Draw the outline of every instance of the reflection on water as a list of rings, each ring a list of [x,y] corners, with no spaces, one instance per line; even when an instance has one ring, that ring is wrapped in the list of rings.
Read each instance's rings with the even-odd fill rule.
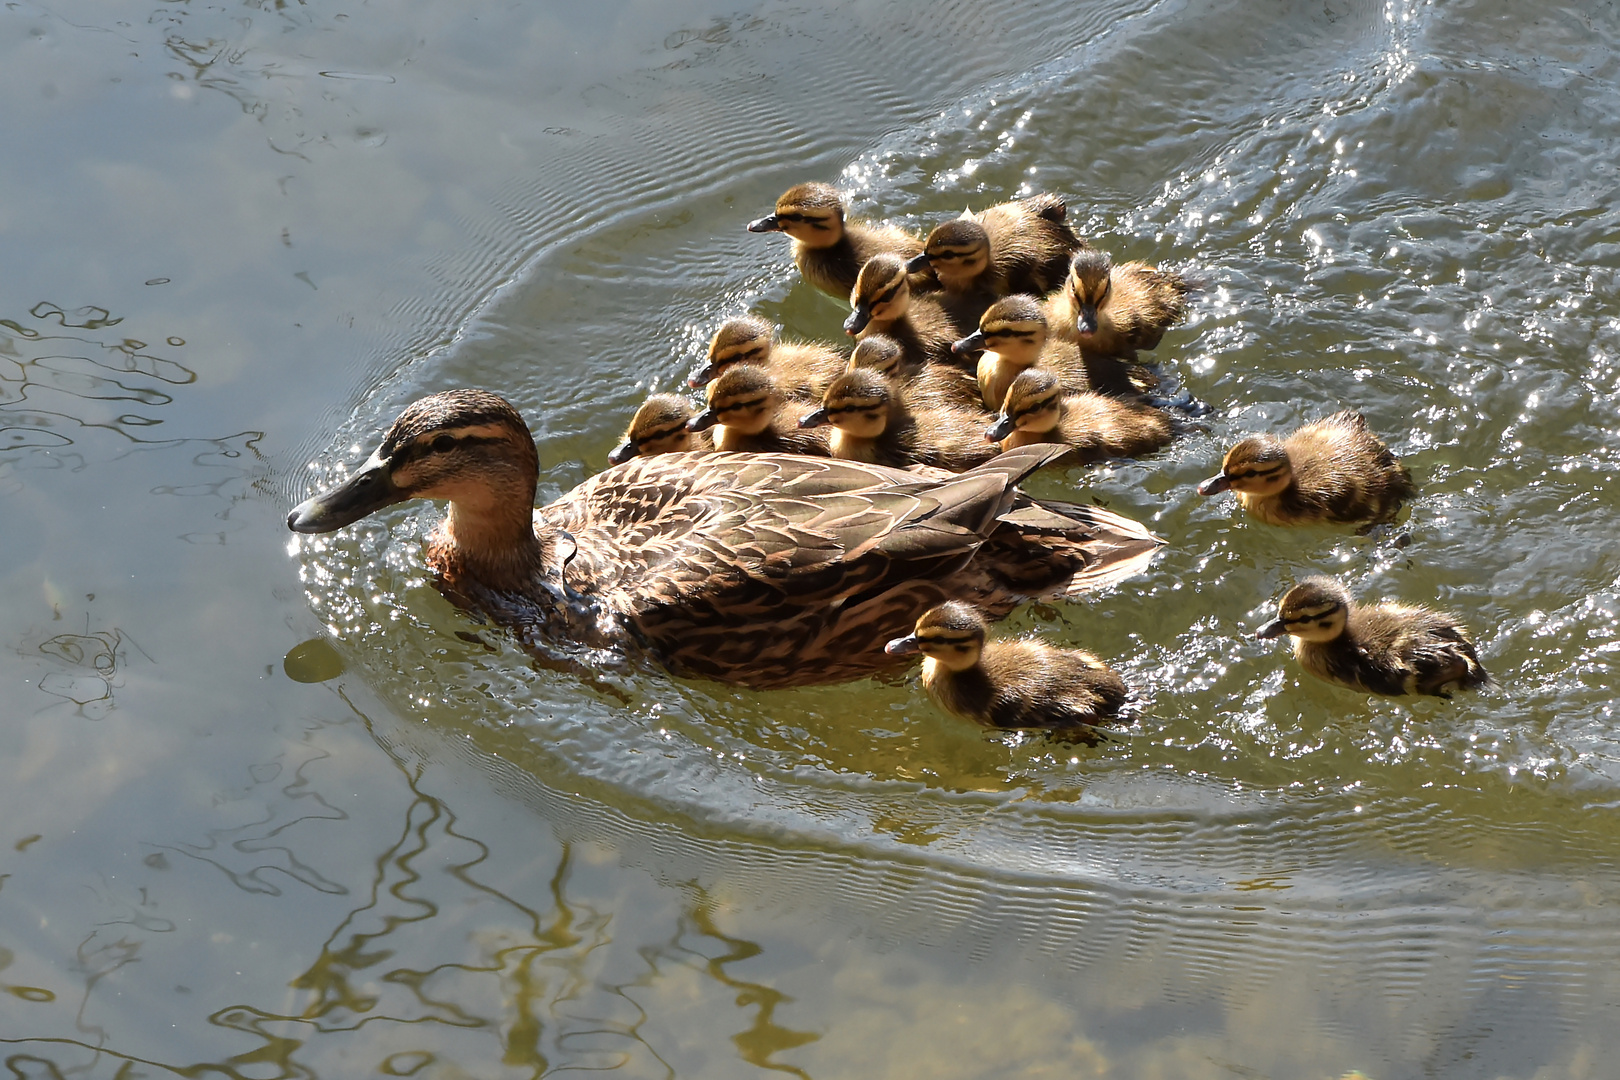
[[[689,913],[690,928],[704,938],[721,944],[728,950],[720,956],[712,956],[696,942],[686,943],[686,932],[675,943],[674,950],[700,958],[708,976],[736,991],[735,1003],[740,1009],[757,1008],[752,1026],[732,1036],[740,1057],[749,1064],[794,1075],[808,1080],[809,1075],[803,1069],[773,1061],[774,1055],[816,1041],[816,1033],[792,1030],[775,1023],[777,1007],[793,999],[762,983],[743,980],[728,973],[726,965],[741,963],[761,955],[762,947],[757,943],[726,935],[716,926],[714,902],[706,896],[699,896]]]
[[[53,662],[54,670],[49,670],[37,680],[36,686],[43,693],[73,707],[77,715],[89,719],[102,719],[114,707],[113,690],[122,685],[121,669],[127,666],[132,655],[151,663],[151,658],[121,630],[115,628],[92,633],[58,633],[37,645],[38,653]]]
[[[0,466],[20,459],[5,452],[37,448],[49,453],[22,458],[37,465],[42,456],[54,463],[69,461],[82,468],[85,460],[79,452],[65,455],[60,448],[81,442],[80,429],[92,428],[116,432],[130,442],[140,444],[155,442],[142,429],[160,424],[162,420],[142,413],[123,412],[130,403],[151,410],[174,402],[168,389],[196,382],[196,373],[173,359],[153,354],[147,342],[106,333],[124,320],[95,305],[69,311],[44,300],[31,308],[26,317],[0,318],[0,425]],[[171,336],[165,347],[182,347],[185,340]]]

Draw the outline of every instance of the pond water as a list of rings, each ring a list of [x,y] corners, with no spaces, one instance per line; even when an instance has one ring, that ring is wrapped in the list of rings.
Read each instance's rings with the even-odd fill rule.
[[[1613,691],[1620,640],[1620,218],[1611,207],[1620,124],[1620,17],[1610,4],[1529,7],[1500,0],[847,3],[826,7],[623,2],[560,10],[476,3],[159,5],[123,10],[70,1],[8,6],[0,21],[7,155],[0,159],[0,527],[4,695],[0,749],[0,1057],[14,1077],[680,1076],[1599,1078],[1620,1048],[1620,755]],[[536,665],[506,637],[449,606],[425,580],[419,540],[443,508],[408,504],[327,537],[291,537],[288,506],[363,458],[404,404],[431,390],[474,384],[507,394],[535,429],[547,501],[599,469],[639,400],[681,386],[720,319],[756,310],[801,338],[839,339],[844,308],[799,281],[782,238],[743,231],[788,185],[836,180],[861,214],[918,228],[1014,194],[1056,190],[1096,247],[1180,268],[1200,281],[1191,319],[1156,350],[1163,378],[1214,405],[1199,429],[1153,459],[1039,476],[1039,494],[1104,501],[1170,541],[1149,572],[1087,602],[1021,611],[1004,629],[1088,647],[1118,665],[1145,700],[1135,724],[1095,749],[985,733],[937,712],[908,679],[763,694],[625,670],[589,680]],[[1433,603],[1463,616],[1499,686],[1449,702],[1377,700],[1310,680],[1279,645],[1251,639],[1290,582],[1326,570],[1364,596]],[[1358,408],[1411,467],[1422,492],[1394,534],[1266,527],[1192,491],[1233,440]]]

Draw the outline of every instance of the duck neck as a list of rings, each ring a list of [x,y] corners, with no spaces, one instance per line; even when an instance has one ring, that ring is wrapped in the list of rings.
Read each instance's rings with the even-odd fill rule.
[[[451,500],[447,516],[433,545],[432,560],[447,578],[466,576],[494,589],[520,589],[532,583],[536,575],[543,574],[548,562],[547,545],[534,532],[532,486],[526,493],[517,489],[503,492],[489,490]]]

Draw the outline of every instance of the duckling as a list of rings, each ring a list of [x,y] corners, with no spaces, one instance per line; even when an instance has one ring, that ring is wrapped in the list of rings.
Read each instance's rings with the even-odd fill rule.
[[[1085,353],[1079,345],[1049,335],[1047,319],[1034,295],[1017,294],[999,299],[982,314],[977,331],[953,344],[953,352],[961,358],[983,349],[977,368],[977,380],[984,406],[992,411],[1001,409],[1008,386],[1021,371],[1037,366],[1054,371],[1065,390],[1075,393],[1089,392],[1135,398],[1157,385],[1157,379],[1143,367],[1113,357]]]
[[[801,417],[800,428],[834,427],[830,442],[831,456],[903,468],[921,464],[958,473],[989,461],[1001,451],[978,436],[984,414],[954,407],[915,408],[877,371],[862,368],[845,373],[830,385],[819,408]]]
[[[1112,457],[1138,457],[1158,451],[1170,443],[1175,429],[1164,412],[1148,405],[1091,393],[1065,394],[1055,373],[1031,367],[1014,378],[998,418],[985,434],[986,439],[1001,443],[1002,450],[1042,442],[1064,443],[1076,448],[1079,462],[1088,463]]]
[[[1358,412],[1344,411],[1303,426],[1281,441],[1263,435],[1242,440],[1226,453],[1220,473],[1201,482],[1196,489],[1204,497],[1233,489],[1245,511],[1274,526],[1322,523],[1380,523],[1393,520],[1402,502],[1416,493],[1409,473]]]
[[[1128,690],[1122,678],[1097,657],[1085,651],[1062,649],[1032,641],[987,642],[987,621],[972,605],[950,600],[923,613],[910,635],[889,641],[885,651],[894,657],[924,653],[922,684],[931,698],[945,711],[996,729],[1087,729],[1115,715],[1126,700]]]
[[[888,335],[873,332],[862,337],[857,343],[849,359],[846,371],[872,370],[888,378],[896,386],[902,388],[909,403],[921,406],[977,409],[979,405],[978,384],[968,372],[957,366],[907,361],[901,345]]]
[[[1487,686],[1492,680],[1479,661],[1475,647],[1466,630],[1454,616],[1422,607],[1389,602],[1372,605],[1355,604],[1348,590],[1334,578],[1313,575],[1294,586],[1281,598],[1279,618],[1256,631],[1260,639],[1273,639],[1285,633],[1293,637],[1294,654],[1305,671],[1328,682],[1371,693],[1394,696],[1421,694],[1449,698],[1453,690]]]
[[[922,251],[920,239],[893,226],[874,226],[846,220],[842,196],[829,184],[811,182],[793,186],[777,200],[774,213],[750,222],[747,230],[754,233],[783,232],[793,238],[793,257],[804,278],[820,290],[842,301],[854,286],[861,267],[875,255],[888,252],[907,260]]]
[[[714,438],[715,449],[723,451],[744,451],[758,453],[794,453],[830,457],[829,442],[822,432],[799,430],[793,418],[786,412],[786,399],[766,369],[738,363],[725,371],[707,386],[707,408],[687,421],[688,431],[701,432],[718,424],[720,428]]]
[[[984,297],[984,305],[1010,293],[1046,293],[1065,279],[1073,253],[1087,246],[1066,223],[1066,207],[1060,196],[1044,194],[993,206],[976,215],[969,212],[936,227],[925,240],[923,252],[912,259],[906,268],[913,273],[932,270],[948,298]],[[983,306],[967,317],[976,319]]]
[[[967,599],[995,619],[1032,599],[1070,599],[1143,570],[1162,542],[1137,523],[1098,507],[1032,499],[1015,486],[1063,450],[1030,446],[1006,453],[966,475],[933,477],[859,462],[781,454],[725,453],[639,457],[595,475],[547,505],[533,508],[540,459],[531,431],[508,401],[488,391],[459,388],[422,398],[403,410],[370,457],[343,482],[302,502],[288,514],[287,527],[300,534],[329,533],[411,498],[448,500],[447,512],[426,539],[423,562],[447,598],[513,628],[528,647],[639,652],[681,675],[765,689],[860,679],[896,666],[884,644],[911,629],[917,613],[949,597]]]
[[[718,328],[710,343],[707,364],[693,373],[687,382],[692,388],[703,387],[734,363],[747,363],[769,370],[778,387],[789,397],[818,402],[829,383],[846,368],[847,360],[835,350],[823,344],[781,342],[777,340],[778,327],[767,320],[754,316],[729,319]]]
[[[696,411],[685,397],[668,393],[652,395],[639,407],[626,432],[623,441],[608,454],[609,464],[617,465],[639,455],[648,456],[665,453],[713,451],[714,445],[709,432],[692,433],[686,425]]]
[[[1154,349],[1167,329],[1185,320],[1186,300],[1190,287],[1181,275],[1136,261],[1115,266],[1107,253],[1088,249],[1075,253],[1062,288],[1047,301],[1046,316],[1054,334],[1079,345],[1084,352],[1133,359],[1138,349]]]
[[[950,365],[955,362],[951,347],[960,334],[958,326],[931,295],[914,296],[909,280],[905,262],[897,255],[879,254],[863,265],[849,296],[852,312],[843,325],[846,333],[858,339],[869,333],[883,333],[895,339],[901,346],[905,362],[912,365],[930,362]]]

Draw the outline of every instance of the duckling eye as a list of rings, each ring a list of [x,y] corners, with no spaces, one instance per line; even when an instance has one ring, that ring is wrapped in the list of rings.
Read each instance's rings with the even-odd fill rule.
[[[431,444],[432,451],[441,452],[447,452],[455,446],[456,442],[455,437],[447,434],[441,434],[434,439]]]

